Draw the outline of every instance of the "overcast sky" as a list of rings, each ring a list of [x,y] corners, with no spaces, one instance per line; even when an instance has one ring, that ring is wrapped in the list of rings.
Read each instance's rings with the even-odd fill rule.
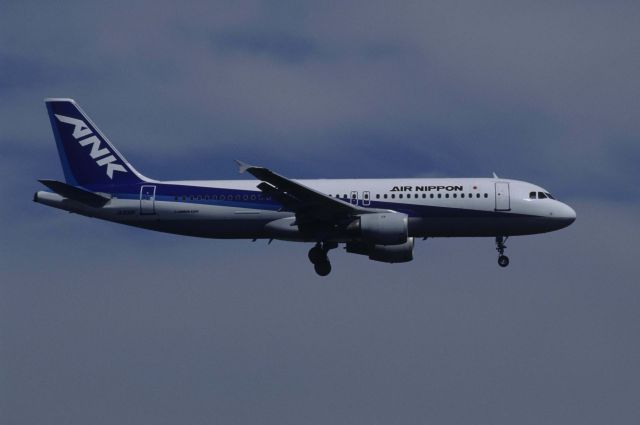
[[[491,2],[279,1],[128,2],[124,4],[8,1],[0,3],[0,371],[0,422],[4,424],[382,424],[577,424],[636,423],[640,417],[640,290],[637,273],[640,203],[640,4],[632,1]],[[403,265],[378,264],[337,250],[332,253],[334,272],[325,280],[314,275],[303,244],[202,240],[132,229],[64,213],[30,202],[39,178],[63,178],[44,104],[44,97],[74,97],[131,163],[147,176],[160,179],[237,178],[233,158],[268,166],[290,177],[488,176],[492,174],[538,183],[575,208],[579,219],[569,228],[553,234],[510,239],[511,267],[499,270],[491,239],[433,239],[417,244],[414,262]]]

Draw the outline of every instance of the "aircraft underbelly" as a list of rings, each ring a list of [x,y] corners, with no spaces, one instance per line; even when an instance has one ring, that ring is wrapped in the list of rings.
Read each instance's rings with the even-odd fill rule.
[[[156,201],[153,215],[141,213],[139,200],[121,199],[114,199],[106,207],[98,209],[90,208],[72,201],[64,200],[57,195],[49,195],[55,198],[54,206],[82,214],[137,227],[170,233],[209,238],[235,238],[239,239],[268,238],[304,241],[309,240],[308,236],[296,234],[295,230],[286,234],[274,234],[268,225],[278,220],[294,217],[292,213],[269,210],[239,208],[230,206],[210,205]],[[542,217],[518,215],[520,214],[493,216],[485,214],[481,216],[423,217],[409,217],[409,237],[472,237],[504,235],[521,235],[547,232],[562,227]]]
[[[168,233],[209,238],[235,238],[240,239],[264,237],[264,229],[266,224],[277,219],[290,216],[292,214],[269,210],[245,209],[223,206],[166,202],[155,202],[155,214],[122,214],[126,209],[122,208],[108,219],[129,225]]]
[[[494,217],[447,217],[409,218],[409,235],[416,237],[491,237],[499,235],[521,235],[542,233],[554,230],[553,222],[541,217],[515,215],[511,217],[506,216]]]

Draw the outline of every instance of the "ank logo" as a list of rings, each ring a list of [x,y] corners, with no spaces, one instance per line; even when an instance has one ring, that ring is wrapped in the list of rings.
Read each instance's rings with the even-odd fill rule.
[[[113,172],[122,172],[126,173],[127,171],[123,165],[116,163],[117,159],[106,147],[101,148],[101,141],[82,120],[61,115],[55,114],[56,118],[61,122],[73,125],[74,127],[72,135],[78,142],[83,147],[91,145],[91,149],[89,153],[90,157],[95,160],[96,164],[101,167],[106,166],[106,173],[109,178],[113,179]]]

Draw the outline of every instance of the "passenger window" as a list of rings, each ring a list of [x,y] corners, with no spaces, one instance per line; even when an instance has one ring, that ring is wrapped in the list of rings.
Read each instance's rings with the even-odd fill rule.
[[[380,199],[380,194],[376,194],[376,199]]]
[[[488,198],[488,194],[486,192],[484,195],[484,198]]]
[[[442,196],[443,195],[439,194],[436,196],[440,199]]]
[[[444,195],[446,196],[444,197],[449,198],[449,194],[448,193]]]
[[[403,198],[403,194],[399,194],[399,198],[402,199]]]
[[[426,198],[426,194],[423,193],[422,196],[423,200],[424,199]]]
[[[481,194],[480,196],[480,193],[477,193],[476,196],[476,198],[480,198]]]
[[[532,199],[536,199],[537,197],[536,195],[538,194],[534,191],[532,191],[531,193],[530,191],[529,198]]]
[[[547,198],[545,194],[542,192],[538,192],[538,199],[545,199]]]
[[[453,198],[457,198],[457,194],[454,193],[453,196]]]
[[[395,194],[393,194],[392,193],[391,198],[395,199]]]
[[[432,194],[434,193],[430,194],[430,198],[433,199],[434,198],[434,194]]]
[[[389,197],[387,196],[389,195],[385,194],[383,195],[384,199],[387,199]]]
[[[461,195],[461,198],[465,198],[465,194],[463,192]]]

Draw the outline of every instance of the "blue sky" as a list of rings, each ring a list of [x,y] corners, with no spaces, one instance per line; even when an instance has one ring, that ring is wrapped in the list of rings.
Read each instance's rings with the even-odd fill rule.
[[[357,2],[330,4],[314,2],[132,2],[119,6],[95,2],[6,2],[0,8],[0,157],[2,238],[0,242],[0,413],[9,424],[62,423],[410,423],[629,423],[640,415],[634,395],[639,393],[638,343],[640,291],[636,284],[640,143],[640,53],[639,6],[633,2]],[[303,245],[196,240],[131,229],[47,209],[30,201],[40,178],[63,178],[42,98],[74,97],[125,156],[144,174],[161,179],[237,178],[233,158],[268,166],[290,177],[491,176],[491,172],[540,184],[577,209],[577,223],[560,233],[510,240],[511,267],[498,271],[491,240],[431,240],[418,244],[414,263],[393,267],[335,251],[334,273],[324,282],[313,275]]]

